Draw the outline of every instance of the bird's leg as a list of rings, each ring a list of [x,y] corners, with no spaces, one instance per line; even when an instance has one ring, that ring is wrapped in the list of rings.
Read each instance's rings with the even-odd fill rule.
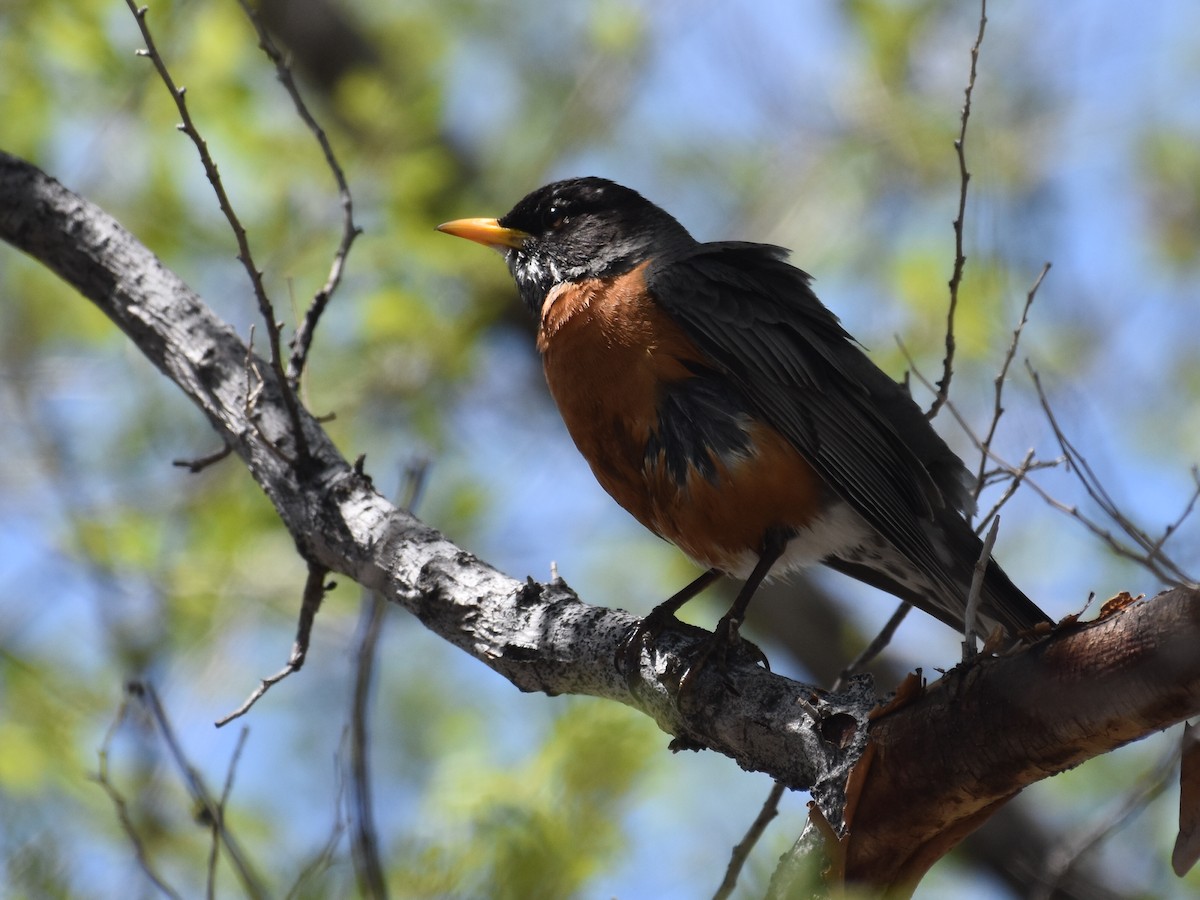
[[[770,529],[766,534],[759,559],[728,611],[718,622],[713,634],[699,649],[680,681],[680,693],[686,691],[714,654],[722,671],[726,669],[729,650],[738,643],[740,626],[753,596],[774,565],[783,554],[791,534],[779,529]],[[765,656],[759,648],[747,642],[763,665],[769,669],[769,664]]]
[[[688,602],[722,576],[720,570],[713,568],[702,574],[665,601],[655,607],[642,621],[637,624],[621,647],[618,656],[618,664],[631,681],[638,670],[642,651],[650,644],[675,617],[676,613]]]

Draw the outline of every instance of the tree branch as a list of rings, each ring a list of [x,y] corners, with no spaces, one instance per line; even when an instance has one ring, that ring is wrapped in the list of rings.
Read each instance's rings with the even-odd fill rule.
[[[961,666],[871,720],[869,752],[851,777],[847,879],[878,884],[914,886],[927,869],[1001,804],[1028,785],[1197,714],[1200,703],[1200,591],[1178,587],[1151,600],[1107,604],[1098,621],[1062,626],[1053,637],[1013,656],[988,658],[977,665]]]
[[[0,152],[0,238],[29,253],[89,298],[131,338],[145,356],[185,392],[240,457],[273,504],[306,559],[343,574],[410,610],[431,630],[494,669],[523,691],[585,694],[617,700],[645,711],[682,746],[711,748],[793,787],[840,793],[839,785],[865,739],[865,718],[874,698],[861,685],[838,696],[768,673],[743,657],[723,676],[715,666],[698,678],[684,710],[678,704],[678,677],[688,666],[690,649],[703,632],[685,625],[664,632],[638,672],[624,672],[614,662],[637,618],[624,611],[586,605],[561,580],[545,584],[512,580],[374,492],[370,479],[352,469],[312,416],[299,409],[309,456],[303,465],[294,465],[269,443],[286,441],[292,431],[278,376],[265,364],[253,409],[246,404],[246,345],[181,280],[107,214],[24,161]],[[817,709],[822,719],[816,728],[806,709]],[[835,746],[821,730],[840,736]]]

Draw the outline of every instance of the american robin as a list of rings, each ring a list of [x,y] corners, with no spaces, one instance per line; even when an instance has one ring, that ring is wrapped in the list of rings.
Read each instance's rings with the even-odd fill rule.
[[[964,518],[973,505],[971,475],[931,426],[908,392],[874,365],[810,288],[810,276],[787,262],[784,248],[750,242],[697,242],[675,218],[634,191],[608,180],[590,177],[555,182],[530,193],[500,219],[462,219],[439,225],[439,230],[501,251],[524,301],[538,321],[537,341],[548,385],[570,434],[604,489],[649,530],[672,542],[708,571],[650,614],[659,629],[681,606],[723,574],[746,581],[717,631],[732,642],[754,591],[766,576],[818,562],[893,594],[961,631],[971,579],[983,546]],[[978,627],[984,634],[1001,625],[1013,638],[1050,619],[990,560],[982,583]]]

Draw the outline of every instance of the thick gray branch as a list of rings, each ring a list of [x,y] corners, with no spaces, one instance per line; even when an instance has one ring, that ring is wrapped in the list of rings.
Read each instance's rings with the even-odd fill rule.
[[[146,357],[185,392],[239,456],[270,499],[305,557],[347,576],[411,610],[427,627],[505,676],[521,690],[585,694],[613,699],[642,709],[686,747],[705,746],[727,754],[745,768],[763,771],[793,787],[810,787],[835,802],[846,771],[865,743],[865,716],[874,699],[863,685],[837,698],[745,663],[730,668],[731,693],[713,668],[702,673],[683,711],[676,704],[678,674],[686,663],[680,653],[699,632],[683,629],[664,633],[638,673],[623,673],[616,658],[636,618],[623,611],[584,604],[562,583],[521,582],[504,575],[376,494],[368,478],[352,469],[311,416],[301,410],[309,457],[294,465],[289,420],[270,367],[255,358],[250,365],[245,344],[200,298],[110,216],[31,165],[0,151],[0,237],[40,261],[91,300],[128,335]],[[822,720],[813,728],[812,711]]]

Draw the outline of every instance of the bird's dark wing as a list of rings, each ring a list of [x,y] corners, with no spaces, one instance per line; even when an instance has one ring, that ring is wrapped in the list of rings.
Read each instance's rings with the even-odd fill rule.
[[[960,595],[962,574],[940,546],[934,547],[934,525],[969,508],[971,478],[963,465],[935,432],[906,390],[876,367],[812,292],[808,275],[784,261],[786,250],[768,245],[727,242],[696,245],[654,262],[646,273],[647,284],[657,301],[713,362],[739,384],[757,414],[786,436],[829,485],[895,547],[955,595]]]

